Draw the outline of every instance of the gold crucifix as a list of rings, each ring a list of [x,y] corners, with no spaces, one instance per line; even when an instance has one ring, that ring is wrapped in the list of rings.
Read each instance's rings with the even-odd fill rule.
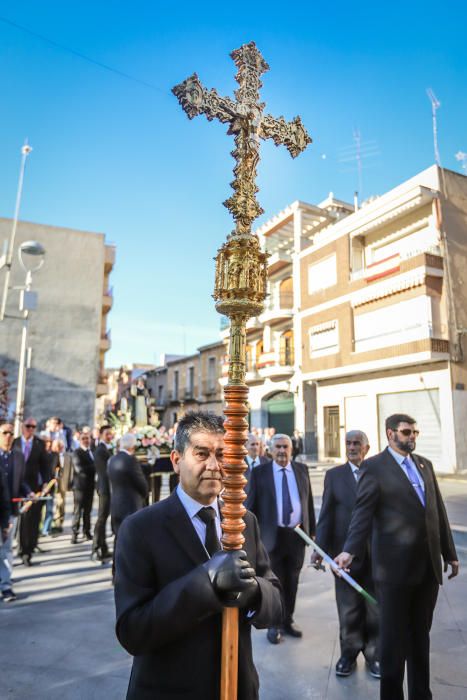
[[[263,113],[265,104],[260,102],[259,91],[262,86],[260,76],[270,68],[253,42],[242,46],[230,54],[238,69],[235,78],[240,87],[235,91],[236,101],[219,95],[215,89],[207,89],[203,87],[196,73],[172,89],[184,110],[190,119],[200,114],[205,114],[208,120],[218,119],[220,122],[229,124],[228,134],[235,137],[235,150],[231,153],[237,162],[234,170],[235,178],[231,185],[235,193],[224,204],[232,214],[236,221],[236,234],[247,234],[251,232],[251,223],[264,212],[257,200],[256,170],[259,159],[260,138],[273,140],[276,145],[285,145],[292,157],[299,155],[312,141],[298,116],[288,123],[283,117],[276,118]]]
[[[294,158],[312,142],[299,117],[287,123],[282,116],[277,119],[263,113],[265,105],[259,101],[260,77],[269,68],[255,44],[251,42],[230,53],[238,69],[236,77],[239,87],[235,92],[236,101],[203,87],[195,73],[172,90],[190,119],[204,113],[209,121],[215,118],[230,125],[227,133],[235,136],[235,149],[232,154],[236,161],[232,186],[234,193],[224,204],[233,215],[237,226],[216,255],[216,277],[214,295],[217,310],[230,318],[229,368],[228,383],[225,389],[225,451],[222,532],[222,543],[225,550],[239,550],[244,542],[243,531],[245,468],[244,456],[248,453],[244,447],[247,437],[248,387],[245,383],[246,361],[246,324],[249,318],[260,314],[263,308],[267,283],[267,254],[261,251],[258,238],[251,230],[252,223],[263,211],[257,200],[256,171],[259,160],[260,139],[272,138],[276,145],[285,145]],[[223,610],[220,700],[237,700],[238,622],[238,608],[228,607]]]

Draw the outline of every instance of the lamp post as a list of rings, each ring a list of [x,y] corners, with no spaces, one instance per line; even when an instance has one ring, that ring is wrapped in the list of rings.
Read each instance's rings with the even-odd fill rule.
[[[0,321],[4,321],[5,316],[12,263],[14,247],[17,228],[20,209],[26,160],[28,156],[33,150],[26,140],[21,150],[21,161],[15,208],[12,228],[9,240],[6,245],[6,249],[5,253],[0,259],[0,269],[6,266],[6,272],[2,297],[0,304]]]
[[[37,293],[31,291],[32,281],[32,273],[38,271],[43,265],[46,251],[42,244],[36,241],[26,241],[19,246],[18,253],[19,261],[21,266],[26,273],[25,283],[24,286],[19,288],[21,292],[19,309],[23,314],[23,323],[21,341],[19,362],[15,414],[14,429],[15,435],[19,435],[22,420],[23,420],[28,352],[27,342],[28,332],[29,312],[37,309]]]

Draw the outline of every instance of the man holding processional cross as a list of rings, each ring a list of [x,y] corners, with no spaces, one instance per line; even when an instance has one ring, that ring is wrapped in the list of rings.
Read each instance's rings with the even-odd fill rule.
[[[290,122],[263,114],[264,104],[259,102],[260,77],[269,67],[252,41],[230,54],[238,68],[236,101],[204,88],[195,73],[173,90],[190,119],[199,114],[229,124],[228,133],[235,136],[233,194],[225,203],[237,225],[216,255],[215,308],[231,320],[230,339],[229,380],[226,388],[225,433],[209,414],[188,414],[179,424],[171,458],[174,469],[180,476],[180,487],[167,499],[129,517],[122,525],[117,546],[115,592],[117,615],[117,637],[135,658],[127,697],[136,700],[188,697],[192,700],[255,700],[258,696],[258,681],[251,654],[250,624],[266,628],[280,624],[282,613],[280,586],[270,567],[255,517],[244,509],[245,461],[247,432],[248,388],[245,383],[246,320],[261,313],[266,295],[267,255],[261,251],[258,238],[251,230],[252,222],[263,212],[255,196],[258,189],[255,181],[260,139],[272,138],[276,145],[285,145],[294,158],[312,142],[298,116]],[[223,505],[217,499],[222,488]]]

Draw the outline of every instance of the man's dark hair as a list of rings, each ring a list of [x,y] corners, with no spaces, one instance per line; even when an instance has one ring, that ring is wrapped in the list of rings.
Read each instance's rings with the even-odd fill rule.
[[[111,425],[107,424],[103,425],[99,428],[99,435],[102,435],[105,430],[111,430],[113,429]]]
[[[415,424],[416,420],[410,416],[406,414],[393,414],[386,418],[385,425],[386,431],[389,429],[396,431],[400,423],[405,422],[411,425]]]
[[[223,418],[211,412],[205,411],[189,411],[181,418],[178,424],[175,436],[174,447],[180,454],[184,453],[190,441],[191,434],[200,431],[212,433],[224,434]]]

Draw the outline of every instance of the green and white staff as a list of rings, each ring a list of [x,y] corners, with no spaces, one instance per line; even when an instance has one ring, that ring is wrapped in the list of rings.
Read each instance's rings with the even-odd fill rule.
[[[297,533],[308,545],[312,547],[317,554],[327,563],[336,574],[343,578],[347,583],[372,604],[377,605],[376,599],[372,596],[344,570],[340,568],[334,560],[318,545],[297,525],[294,529]]]

